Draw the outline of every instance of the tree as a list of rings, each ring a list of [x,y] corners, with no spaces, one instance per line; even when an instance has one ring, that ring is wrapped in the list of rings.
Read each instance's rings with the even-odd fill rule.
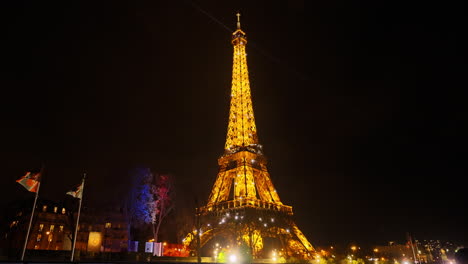
[[[135,168],[130,173],[131,181],[130,190],[125,204],[127,221],[127,228],[130,240],[146,240],[147,238],[146,232],[152,220],[152,213],[154,201],[151,189],[152,180],[153,176],[149,168]]]
[[[166,217],[172,210],[174,208],[174,204],[173,200],[175,195],[172,179],[169,175],[157,175],[154,179],[155,183],[152,187],[153,200],[153,204],[150,206],[152,211],[151,219],[152,221],[154,242],[158,242],[158,236],[161,224]]]
[[[158,242],[158,236],[161,225],[166,216],[171,212],[174,206],[173,198],[175,193],[173,189],[172,178],[168,175],[159,174],[154,176],[149,168],[136,168],[131,172],[132,182],[126,205],[126,210],[128,225],[129,236],[131,240],[139,240],[143,237],[146,241],[146,230],[151,227],[153,239]]]

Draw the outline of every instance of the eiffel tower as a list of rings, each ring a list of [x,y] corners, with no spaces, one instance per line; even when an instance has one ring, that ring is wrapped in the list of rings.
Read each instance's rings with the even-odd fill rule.
[[[252,103],[246,56],[246,48],[247,40],[245,32],[240,29],[240,14],[237,13],[237,29],[232,35],[232,43],[234,47],[231,97],[228,128],[224,154],[218,159],[219,171],[217,177],[206,205],[196,209],[196,215],[199,223],[198,228],[188,235],[184,240],[184,244],[191,248],[202,248],[203,252],[215,252],[220,244],[225,247],[233,248],[242,244],[247,247],[254,258],[270,258],[274,253],[278,256],[310,259],[315,251],[313,247],[294,222],[292,207],[281,202],[277,191],[274,187],[267,169],[267,162],[258,139]]]

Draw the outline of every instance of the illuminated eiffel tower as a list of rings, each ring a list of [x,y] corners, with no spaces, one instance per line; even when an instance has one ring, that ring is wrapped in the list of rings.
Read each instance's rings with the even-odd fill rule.
[[[312,254],[315,250],[294,222],[292,207],[282,203],[267,170],[267,162],[257,138],[257,133],[252,104],[246,56],[246,47],[247,41],[245,32],[240,29],[240,14],[237,14],[237,29],[232,35],[232,43],[234,47],[231,97],[228,128],[224,154],[218,159],[219,171],[206,206],[198,208],[196,213],[199,224],[198,228],[184,239],[184,244],[192,249],[199,248],[211,255],[221,247],[228,247],[233,248],[243,245],[250,250],[251,254],[256,258],[262,258],[271,257],[273,253],[278,256],[303,258],[304,259],[312,258]],[[199,237],[197,241],[197,232]]]

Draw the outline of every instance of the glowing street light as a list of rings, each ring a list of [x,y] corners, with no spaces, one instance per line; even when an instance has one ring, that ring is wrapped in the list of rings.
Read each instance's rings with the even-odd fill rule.
[[[233,254],[232,253],[229,257],[229,262],[232,263],[236,263],[237,259],[237,256]]]

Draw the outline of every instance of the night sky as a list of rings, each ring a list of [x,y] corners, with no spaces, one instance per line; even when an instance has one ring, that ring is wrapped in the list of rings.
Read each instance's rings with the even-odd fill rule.
[[[177,210],[191,209],[196,199],[202,203],[206,202],[217,173],[217,158],[223,153],[227,127],[233,49],[230,40],[236,21],[236,12],[240,10],[242,28],[248,37],[247,52],[253,103],[259,139],[263,146],[272,180],[284,204],[293,206],[296,222],[314,246],[354,243],[363,244],[383,244],[390,240],[404,242],[407,231],[417,239],[438,239],[467,243],[467,172],[467,98],[465,42],[466,29],[462,27],[466,19],[462,2],[402,1],[178,1],[2,1],[0,6],[1,32],[1,96],[0,199],[3,204],[33,196],[14,181],[28,170],[46,165],[40,197],[59,200],[88,173],[84,202],[89,206],[121,200],[129,181],[129,170],[136,167],[150,167],[154,173],[172,174],[177,190]]]

